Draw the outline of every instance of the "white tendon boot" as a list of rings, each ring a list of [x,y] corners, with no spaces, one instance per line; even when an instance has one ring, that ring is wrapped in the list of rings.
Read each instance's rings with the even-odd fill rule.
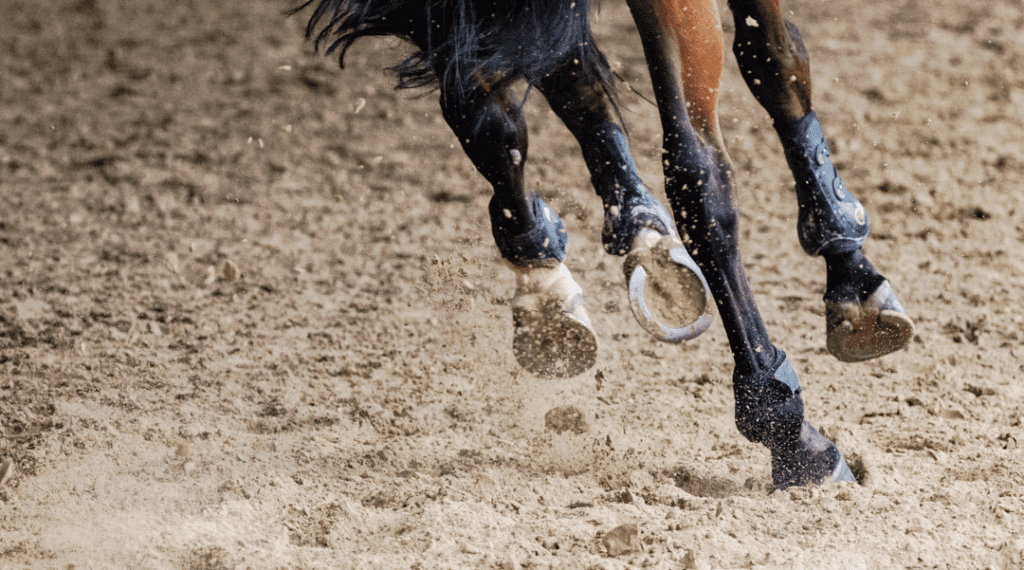
[[[664,235],[650,229],[644,229],[635,237],[631,251],[627,256],[623,266],[629,289],[630,306],[635,317],[641,326],[658,340],[677,343],[695,338],[707,330],[712,321],[711,309],[713,301],[708,285],[702,273],[679,239],[673,235]]]
[[[597,357],[597,339],[582,301],[582,289],[573,279],[567,267],[562,262],[556,265],[537,267],[512,267],[516,273],[517,289],[511,302],[514,322],[513,354],[521,367],[538,376],[550,378],[564,378],[578,375],[593,367]]]

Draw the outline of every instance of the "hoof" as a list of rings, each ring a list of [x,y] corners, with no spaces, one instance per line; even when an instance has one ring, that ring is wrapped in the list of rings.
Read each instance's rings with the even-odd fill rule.
[[[857,482],[850,468],[835,444],[823,436],[805,420],[801,427],[800,438],[796,449],[772,451],[772,472],[774,485],[781,491],[789,487],[813,484],[818,485],[830,482]]]
[[[884,282],[862,303],[826,301],[827,350],[842,362],[859,362],[879,357],[906,348],[914,335],[914,323],[905,313],[888,282]]]
[[[519,269],[517,292],[512,302],[514,330],[513,353],[520,366],[538,376],[548,378],[564,378],[583,374],[595,364],[597,356],[597,339],[582,301],[582,291],[563,263],[554,268]]]
[[[633,251],[626,257],[624,268],[629,288],[630,306],[635,317],[641,326],[658,340],[676,343],[695,338],[707,330],[712,321],[711,308],[713,301],[708,285],[702,273],[679,240],[673,236],[663,236],[651,230],[644,230],[635,238]]]

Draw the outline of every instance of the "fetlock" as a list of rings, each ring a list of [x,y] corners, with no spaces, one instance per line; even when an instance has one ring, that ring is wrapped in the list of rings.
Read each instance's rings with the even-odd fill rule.
[[[850,252],[825,256],[827,271],[826,291],[823,298],[826,303],[838,304],[843,303],[859,303],[864,301],[887,280],[879,273],[859,249]]]
[[[631,251],[635,239],[643,230],[650,230],[662,236],[675,235],[675,230],[671,215],[665,207],[637,180],[636,185],[630,188],[619,188],[614,194],[616,201],[604,203],[605,216],[602,234],[602,241],[605,249],[609,254],[623,256]]]
[[[593,125],[592,139],[585,138],[580,140],[593,186],[602,200],[604,209],[604,223],[602,233],[602,241],[605,249],[609,254],[621,256],[628,254],[635,236],[643,229],[651,229],[662,235],[675,235],[675,227],[670,213],[650,192],[644,185],[637,172],[624,131],[618,124],[609,121],[599,125]]]
[[[552,265],[562,262],[567,254],[568,234],[559,216],[537,195],[532,194],[530,199],[533,216],[532,222],[525,231],[517,231],[522,224],[510,224],[511,216],[508,210],[503,208],[497,196],[490,201],[489,210],[492,226],[492,233],[496,244],[503,258],[517,266],[544,264]]]

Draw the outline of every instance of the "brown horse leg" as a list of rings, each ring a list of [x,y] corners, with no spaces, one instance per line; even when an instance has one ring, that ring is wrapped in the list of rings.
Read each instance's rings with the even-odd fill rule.
[[[803,405],[798,379],[784,352],[771,342],[743,269],[738,247],[738,216],[733,199],[731,168],[717,124],[717,94],[724,47],[713,0],[629,0],[629,4],[641,36],[650,71],[664,131],[666,189],[678,223],[690,239],[690,250],[704,271],[718,307],[735,361],[733,378],[737,427],[746,438],[763,444],[771,450],[774,482],[778,488],[833,480],[853,481],[853,477],[837,448],[804,420]]]
[[[733,49],[743,77],[751,91],[773,119],[796,183],[799,206],[798,235],[807,254],[824,256],[826,262],[827,286],[825,297],[829,351],[842,361],[859,361],[877,357],[904,348],[913,336],[913,323],[906,315],[885,278],[876,271],[860,249],[870,231],[865,209],[845,186],[831,162],[829,149],[819,122],[811,108],[812,92],[809,58],[798,29],[782,17],[778,0],[729,0],[736,30]]]

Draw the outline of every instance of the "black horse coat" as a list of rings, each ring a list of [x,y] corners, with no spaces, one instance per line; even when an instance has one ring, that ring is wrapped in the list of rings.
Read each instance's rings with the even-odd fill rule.
[[[465,98],[504,87],[521,78],[530,86],[568,65],[598,81],[607,92],[611,93],[612,75],[606,60],[594,43],[589,24],[590,0],[310,0],[294,10],[316,5],[307,27],[307,35],[314,38],[318,51],[323,45],[327,54],[336,53],[343,68],[345,54],[355,41],[365,36],[394,36],[406,39],[416,46],[416,51],[393,68],[397,72],[399,88],[439,86],[443,96]]]

